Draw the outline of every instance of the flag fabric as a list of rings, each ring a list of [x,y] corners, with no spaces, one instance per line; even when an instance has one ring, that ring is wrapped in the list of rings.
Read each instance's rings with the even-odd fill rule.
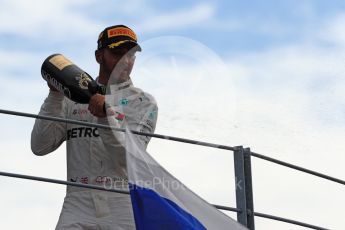
[[[197,230],[201,229],[220,230],[242,230],[246,228],[211,205],[194,193],[156,162],[146,151],[139,147],[140,145],[136,143],[136,139],[127,129],[126,134],[126,155],[128,178],[129,188],[136,228],[138,230],[177,230],[184,229]]]

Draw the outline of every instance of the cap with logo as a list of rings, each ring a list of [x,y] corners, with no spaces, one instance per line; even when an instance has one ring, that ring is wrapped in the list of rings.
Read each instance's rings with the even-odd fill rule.
[[[105,48],[116,49],[114,48],[122,47],[126,47],[130,49],[134,48],[138,51],[141,51],[141,48],[137,42],[137,37],[134,31],[128,27],[123,25],[114,25],[116,26],[111,26],[104,29],[100,34],[97,41],[98,45],[98,50]]]

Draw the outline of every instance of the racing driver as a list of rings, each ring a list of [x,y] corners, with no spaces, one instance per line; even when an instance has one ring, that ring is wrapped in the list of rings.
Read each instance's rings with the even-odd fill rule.
[[[49,116],[110,125],[122,128],[127,127],[131,130],[153,133],[156,125],[158,108],[152,96],[133,86],[130,76],[135,60],[135,53],[142,50],[138,43],[136,34],[129,27],[122,25],[118,25],[104,28],[98,38],[98,45],[95,55],[96,60],[99,65],[99,75],[96,82],[100,85],[108,87],[107,95],[96,94],[91,97],[89,104],[81,104],[71,101],[49,84],[49,94],[41,107],[39,114]],[[67,123],[36,119],[31,136],[31,148],[34,154],[41,156],[50,153],[55,150],[65,141],[67,150],[67,179],[73,182],[103,186],[107,186],[107,188],[128,189],[125,156],[125,150],[121,142],[123,133],[102,129]],[[56,229],[60,230],[123,229],[135,229],[132,208],[129,195],[83,188],[68,186],[59,220]],[[135,135],[141,148],[146,148],[150,138],[146,136]]]

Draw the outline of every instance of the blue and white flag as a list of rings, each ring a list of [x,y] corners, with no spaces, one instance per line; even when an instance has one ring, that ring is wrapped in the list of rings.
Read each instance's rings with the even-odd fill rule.
[[[194,193],[173,176],[153,159],[146,151],[138,147],[140,145],[136,143],[136,139],[127,129],[126,136],[126,154],[128,178],[130,194],[132,203],[136,229],[139,230],[176,230],[189,229],[232,230],[242,230],[246,228],[211,205]]]

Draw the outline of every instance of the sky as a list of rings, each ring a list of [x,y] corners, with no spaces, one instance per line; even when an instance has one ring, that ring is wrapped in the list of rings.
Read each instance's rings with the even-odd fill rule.
[[[40,68],[45,58],[54,53],[62,53],[92,76],[97,77],[98,67],[93,56],[98,35],[105,27],[116,24],[125,24],[135,30],[143,50],[137,57],[132,76],[134,84],[153,95],[157,100],[159,111],[156,133],[182,137],[232,146],[242,145],[256,152],[333,176],[344,180],[345,145],[343,140],[345,124],[345,5],[344,1],[295,0],[239,1],[184,1],[130,0],[126,1],[64,0],[0,0],[0,108],[37,114],[49,90],[40,74]],[[293,219],[332,229],[344,229],[345,186],[258,159],[252,158],[254,205],[255,211]],[[211,203],[236,207],[233,152],[152,139],[147,151],[169,171],[199,195]],[[65,192],[64,186],[0,177],[1,188],[0,229],[54,229],[61,209]],[[32,154],[30,148],[30,136],[34,119],[0,115],[1,132],[0,137],[1,154],[0,171],[18,173],[66,180],[66,159],[64,145],[54,152],[44,157],[38,157]],[[256,217],[256,229],[270,229],[295,230],[304,228]],[[234,213],[226,213],[235,218]]]

